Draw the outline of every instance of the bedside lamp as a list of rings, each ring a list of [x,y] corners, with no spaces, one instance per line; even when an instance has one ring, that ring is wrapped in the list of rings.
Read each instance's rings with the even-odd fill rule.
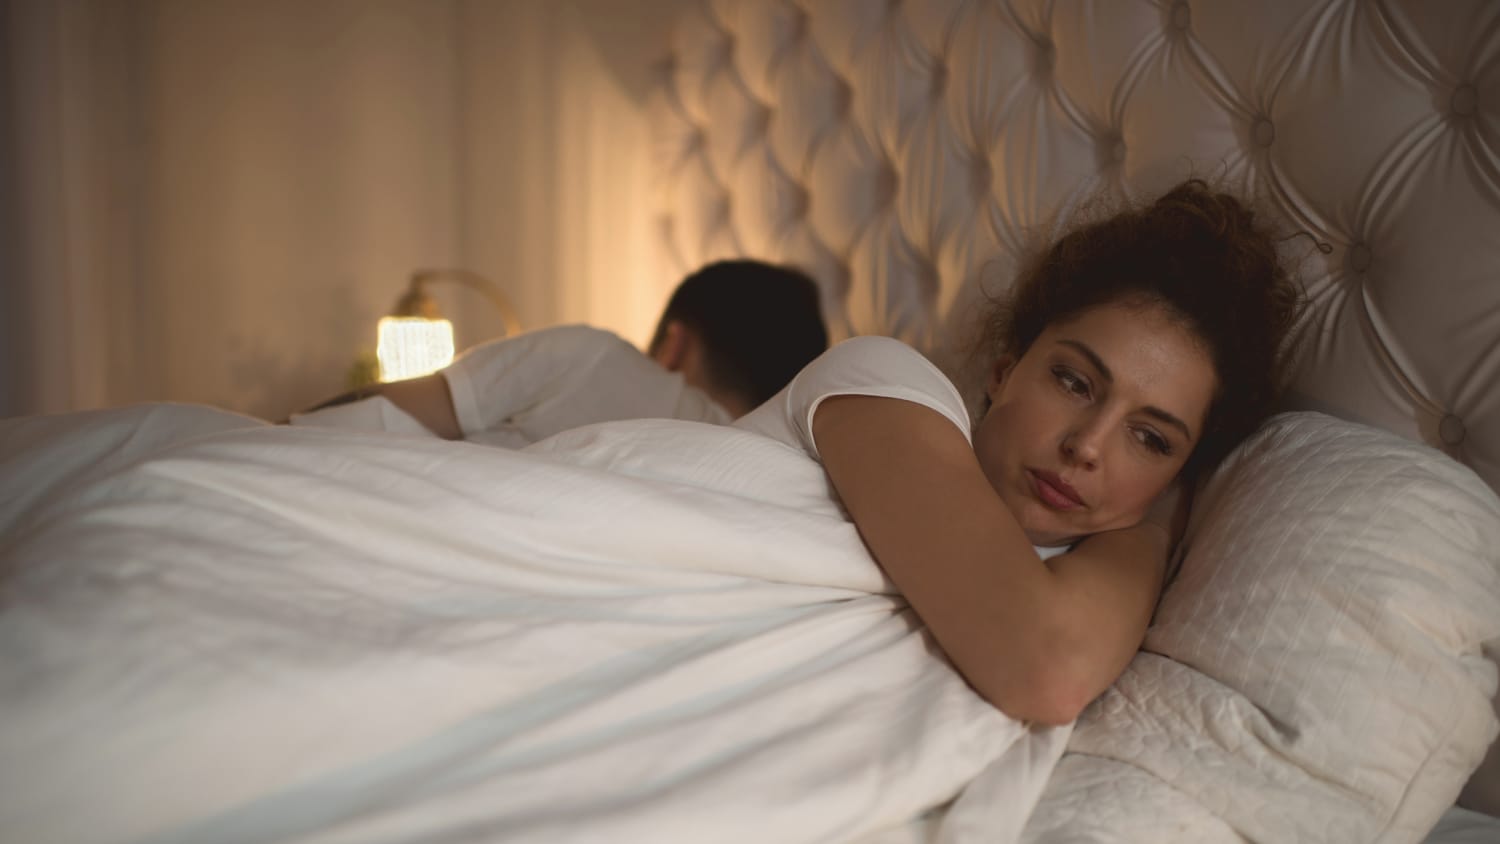
[[[441,316],[436,302],[427,292],[427,285],[436,282],[453,282],[472,288],[487,297],[500,313],[506,337],[518,333],[522,330],[513,307],[500,290],[485,278],[471,271],[455,269],[431,269],[414,272],[407,288],[389,315],[379,320],[377,352],[380,381],[385,382],[417,377],[437,371],[453,360],[455,348],[452,324]]]

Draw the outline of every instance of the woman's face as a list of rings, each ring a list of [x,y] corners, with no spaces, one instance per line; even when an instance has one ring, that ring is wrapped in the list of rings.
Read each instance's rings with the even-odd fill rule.
[[[987,392],[992,404],[975,431],[975,451],[986,475],[1035,545],[1062,545],[1093,533],[1137,524],[1156,497],[1173,481],[1202,435],[1202,427],[1217,384],[1210,356],[1197,338],[1159,305],[1105,304],[1049,326],[1019,359],[1001,359],[992,374]]]

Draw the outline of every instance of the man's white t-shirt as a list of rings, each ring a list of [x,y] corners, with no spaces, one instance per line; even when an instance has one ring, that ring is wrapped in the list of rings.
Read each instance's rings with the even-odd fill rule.
[[[669,372],[618,335],[579,324],[534,331],[471,348],[442,371],[450,389],[459,426],[468,440],[518,448],[565,430],[599,422],[645,418],[666,418],[728,425],[734,418],[701,390],[687,384],[681,373]]]
[[[895,339],[877,336],[851,338],[834,346],[802,370],[787,387],[733,425],[739,428],[756,432],[803,450],[816,460],[819,456],[812,430],[813,415],[823,400],[840,395],[876,396],[914,402],[938,412],[952,422],[972,445],[971,419],[961,395],[950,379],[916,350]],[[1069,548],[1035,546],[1043,560],[1064,552]]]
[[[667,418],[721,424],[731,423],[732,416],[702,391],[686,383],[681,373],[669,372],[616,334],[587,326],[573,325],[537,330],[472,347],[441,372],[449,387],[457,420],[466,440],[517,449],[559,432],[592,423],[636,418]],[[383,396],[292,417],[292,424],[432,435],[430,431]]]

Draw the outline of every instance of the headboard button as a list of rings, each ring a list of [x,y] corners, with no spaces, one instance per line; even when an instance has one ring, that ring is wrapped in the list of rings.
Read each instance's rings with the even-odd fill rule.
[[[807,34],[809,26],[809,13],[804,9],[800,8],[796,8],[793,13],[789,29],[788,40],[794,43],[801,41]]]
[[[1261,118],[1256,120],[1252,127],[1252,139],[1256,145],[1264,148],[1271,146],[1275,139],[1276,134],[1274,125],[1268,118]]]
[[[1051,72],[1055,59],[1055,53],[1054,46],[1051,41],[1045,38],[1037,38],[1034,42],[1034,72],[1040,75],[1045,75]]]
[[[834,88],[834,112],[840,115],[846,115],[852,107],[854,95],[854,89],[848,81],[840,77],[835,77]]]
[[[754,108],[749,125],[753,134],[758,135],[765,134],[769,129],[773,114],[772,108],[768,105],[761,103]]]
[[[1191,9],[1186,0],[1179,0],[1172,6],[1171,13],[1171,23],[1174,28],[1180,31],[1185,31],[1191,26]]]
[[[1127,156],[1127,147],[1122,137],[1117,132],[1111,131],[1096,137],[1095,146],[1098,163],[1101,169],[1109,169],[1119,167],[1123,164]]]
[[[791,190],[789,198],[789,213],[792,218],[800,219],[808,215],[810,204],[810,195],[807,189],[799,185]]]
[[[970,169],[971,189],[976,200],[990,195],[993,184],[993,173],[991,165],[987,158],[981,155],[974,158]]]
[[[1439,435],[1442,441],[1450,447],[1457,446],[1462,443],[1466,436],[1466,427],[1460,418],[1452,413],[1448,413],[1443,416],[1439,424]]]
[[[930,96],[934,99],[940,98],[943,94],[948,81],[948,69],[944,64],[936,63],[931,69],[931,74],[929,84],[929,90]]]
[[[898,182],[898,174],[888,162],[877,168],[875,179],[875,191],[877,207],[885,207],[894,201]]]
[[[1476,113],[1478,105],[1478,95],[1476,87],[1472,84],[1463,84],[1456,88],[1453,93],[1450,102],[1451,111],[1456,115],[1465,117],[1471,116]]]
[[[1373,260],[1373,253],[1367,245],[1361,242],[1351,245],[1346,254],[1346,268],[1353,273],[1362,273],[1368,269]]]

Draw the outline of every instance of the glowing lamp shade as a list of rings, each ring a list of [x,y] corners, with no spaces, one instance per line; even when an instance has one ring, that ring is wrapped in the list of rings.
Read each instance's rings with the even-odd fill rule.
[[[465,286],[485,296],[497,309],[505,327],[504,337],[521,332],[520,323],[507,297],[489,281],[476,273],[460,269],[429,269],[418,271],[411,276],[407,289],[398,300],[390,315],[379,320],[377,331],[378,379],[384,383],[428,375],[448,365],[454,359],[455,341],[452,323],[442,318],[436,300],[428,294],[428,286],[434,283],[449,282]]]
[[[430,375],[453,361],[455,348],[453,327],[449,320],[412,316],[386,316],[379,321],[377,352],[381,382],[387,382]]]

